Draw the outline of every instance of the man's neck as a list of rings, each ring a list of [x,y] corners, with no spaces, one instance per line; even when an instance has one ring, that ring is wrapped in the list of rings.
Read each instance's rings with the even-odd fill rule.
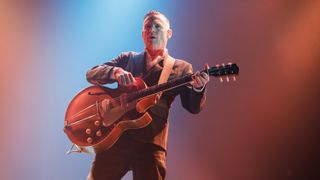
[[[168,53],[167,49],[158,50],[154,51],[148,51],[148,49],[145,49],[146,53],[147,51],[146,64],[146,69],[148,70],[150,69],[157,64],[163,59],[165,59],[165,57],[166,55],[167,57]]]
[[[149,56],[151,61],[157,58],[158,56],[163,57],[166,55],[167,51],[166,49],[152,50],[150,50],[146,48],[146,52],[147,52]]]

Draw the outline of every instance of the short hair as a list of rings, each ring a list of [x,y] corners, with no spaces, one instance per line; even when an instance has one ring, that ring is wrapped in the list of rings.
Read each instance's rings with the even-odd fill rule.
[[[158,15],[163,16],[168,25],[169,29],[170,27],[170,22],[168,18],[163,14],[160,12],[156,10],[152,10],[148,12],[144,17],[144,22],[148,17]]]

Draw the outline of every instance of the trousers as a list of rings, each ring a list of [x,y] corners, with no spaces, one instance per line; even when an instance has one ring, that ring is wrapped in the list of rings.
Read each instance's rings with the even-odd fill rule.
[[[135,180],[164,180],[166,173],[166,154],[165,150],[158,146],[150,143],[144,143],[130,138],[127,134],[123,134],[117,142],[109,149],[100,153],[96,154],[92,163],[91,169],[88,176],[87,180],[120,180],[128,171],[132,170],[133,178]]]

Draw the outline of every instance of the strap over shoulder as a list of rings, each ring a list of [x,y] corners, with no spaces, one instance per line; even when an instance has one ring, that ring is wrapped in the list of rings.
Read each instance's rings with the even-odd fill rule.
[[[169,77],[174,64],[175,60],[174,58],[168,55],[168,56],[165,57],[164,62],[164,66],[163,68],[159,79],[158,84],[161,84],[167,82],[167,81]]]

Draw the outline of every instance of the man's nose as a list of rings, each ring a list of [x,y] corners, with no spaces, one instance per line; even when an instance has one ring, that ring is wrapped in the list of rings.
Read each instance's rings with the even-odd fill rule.
[[[150,29],[150,32],[155,32],[156,30],[156,26],[154,25],[152,25]]]

